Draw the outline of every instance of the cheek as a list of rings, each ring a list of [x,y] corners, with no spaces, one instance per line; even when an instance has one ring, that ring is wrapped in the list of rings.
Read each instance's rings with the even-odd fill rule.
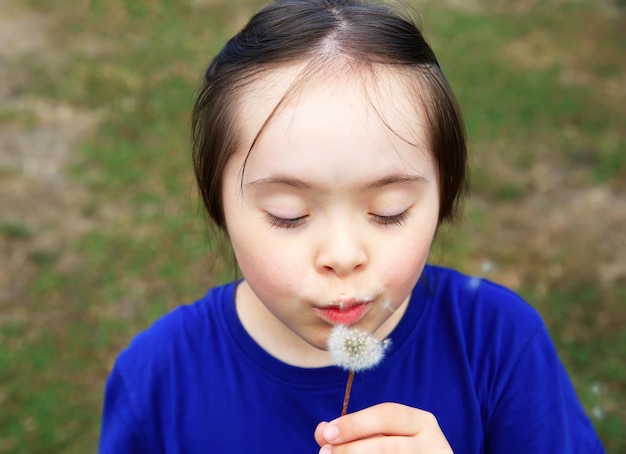
[[[412,288],[420,276],[426,262],[425,257],[412,257],[414,258],[395,262],[393,266],[389,268],[384,275],[383,280],[384,285],[388,288],[403,292]]]
[[[425,265],[430,251],[431,239],[427,238],[418,240],[414,238],[399,245],[395,254],[388,253],[382,263],[382,282],[388,288],[403,293],[411,290],[419,278]]]
[[[296,268],[293,264],[293,257],[284,257],[284,253],[281,248],[266,241],[249,240],[240,242],[233,241],[233,245],[239,266],[244,277],[254,289],[260,293],[266,293],[279,294],[288,292],[292,282],[297,281],[294,277],[296,273]]]

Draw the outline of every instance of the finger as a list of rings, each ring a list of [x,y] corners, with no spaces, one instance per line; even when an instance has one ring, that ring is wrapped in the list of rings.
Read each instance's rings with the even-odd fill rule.
[[[321,430],[321,436],[326,442],[334,445],[372,437],[377,435],[400,436],[414,436],[424,432],[428,433],[432,431],[441,433],[439,426],[434,416],[430,413],[400,404],[390,403],[382,403],[338,418],[325,425]],[[440,436],[445,440],[442,433]]]
[[[324,438],[323,433],[324,428],[329,424],[325,421],[318,424],[315,430],[314,436],[316,441],[320,447],[321,447],[328,443],[328,442],[329,441]]]
[[[377,454],[400,453],[425,454],[453,454],[452,450],[448,444],[443,445],[438,443],[433,443],[432,440],[425,440],[411,437],[395,436],[380,436],[360,440],[340,445],[324,445],[320,451],[320,454]]]
[[[386,437],[380,436],[371,438],[359,440],[341,445],[324,445],[320,451],[320,454],[349,454],[353,453],[366,454],[377,454],[396,453],[409,452],[413,454],[435,454],[435,452],[427,451],[419,449],[412,443],[412,439],[408,437]]]

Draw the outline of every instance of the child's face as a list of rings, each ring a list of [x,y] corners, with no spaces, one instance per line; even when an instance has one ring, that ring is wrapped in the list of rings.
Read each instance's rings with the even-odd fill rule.
[[[223,189],[227,229],[245,281],[237,291],[237,310],[246,329],[269,352],[289,363],[305,366],[322,365],[326,360],[326,341],[334,324],[353,325],[382,337],[387,336],[402,316],[410,294],[424,267],[437,226],[439,205],[438,178],[436,167],[427,148],[426,122],[421,111],[415,112],[414,98],[389,70],[380,71],[378,88],[358,77],[348,81],[346,75],[311,83],[287,101],[269,122],[249,155],[241,181],[241,170],[249,144],[300,68],[294,67],[275,72],[261,80],[245,94],[240,119],[245,147],[229,161],[225,171]]]

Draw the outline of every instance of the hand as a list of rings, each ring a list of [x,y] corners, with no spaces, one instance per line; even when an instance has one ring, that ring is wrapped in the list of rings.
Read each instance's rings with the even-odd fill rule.
[[[318,425],[315,431],[315,438],[321,449],[319,454],[343,454],[356,453],[360,454],[373,453],[379,454],[392,453],[453,454],[453,452],[438,424],[433,414],[404,405],[393,403],[383,403],[338,418],[330,422],[323,422]]]

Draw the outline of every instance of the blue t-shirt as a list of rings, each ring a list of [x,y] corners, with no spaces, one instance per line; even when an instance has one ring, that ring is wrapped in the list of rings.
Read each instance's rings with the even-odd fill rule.
[[[351,395],[349,413],[382,402],[397,402],[432,412],[456,454],[498,453],[503,454],[604,453],[600,442],[575,393],[539,315],[513,292],[483,279],[469,277],[446,268],[427,266],[414,290],[407,312],[390,336],[392,342],[383,361],[374,369],[356,374]],[[148,453],[316,453],[319,449],[313,435],[318,423],[339,417],[348,374],[336,367],[306,369],[285,364],[264,351],[247,333],[236,315],[234,294],[236,282],[215,288],[194,304],[178,308],[141,333],[119,357],[107,382],[100,445],[101,454]]]

